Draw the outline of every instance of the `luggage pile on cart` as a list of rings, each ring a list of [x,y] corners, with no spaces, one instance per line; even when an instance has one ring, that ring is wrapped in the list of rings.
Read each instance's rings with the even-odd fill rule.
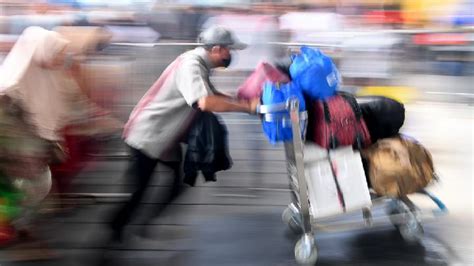
[[[435,215],[446,213],[446,208],[442,202],[424,189],[436,179],[431,154],[415,140],[398,133],[405,119],[405,110],[402,103],[383,97],[376,97],[357,99],[352,95],[338,91],[341,81],[339,72],[331,59],[318,50],[302,46],[300,54],[292,55],[292,62],[286,69],[280,65],[274,67],[271,71],[273,78],[261,79],[250,87],[246,82],[240,90],[255,91],[254,95],[261,95],[262,103],[258,111],[262,116],[263,131],[272,144],[283,143],[285,148],[288,172],[292,194],[292,201],[283,213],[282,218],[295,233],[302,234],[295,247],[295,258],[299,264],[314,264],[318,258],[315,240],[315,231],[331,228],[322,224],[330,217],[344,213],[361,211],[364,219],[360,226],[373,226],[391,221],[406,241],[419,241],[423,234],[422,219]],[[431,198],[440,210],[427,216],[406,196],[414,193],[421,193]],[[388,217],[373,217],[371,210],[379,203],[386,205]],[[338,226],[344,228],[354,228],[354,221],[343,224],[339,222]],[[283,80],[291,80],[286,83],[275,81],[275,73]],[[272,67],[267,64],[266,71]],[[261,72],[264,78],[266,72]]]

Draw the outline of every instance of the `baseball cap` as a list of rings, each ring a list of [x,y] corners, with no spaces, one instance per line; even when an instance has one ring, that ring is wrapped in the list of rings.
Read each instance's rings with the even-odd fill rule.
[[[212,27],[205,30],[199,35],[198,42],[202,44],[207,46],[211,45],[220,45],[228,47],[235,50],[241,50],[246,49],[247,45],[239,41],[230,30],[226,29],[222,27]]]

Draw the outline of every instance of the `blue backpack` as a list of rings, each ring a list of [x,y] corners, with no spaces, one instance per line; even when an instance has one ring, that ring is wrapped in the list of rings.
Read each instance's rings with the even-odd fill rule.
[[[286,103],[289,98],[296,97],[299,101],[299,111],[301,112],[306,110],[303,94],[299,86],[292,82],[283,84],[277,83],[277,84],[268,82],[264,84],[262,96],[262,105],[268,105]],[[292,132],[291,124],[287,110],[283,110],[272,114],[275,119],[272,121],[263,120],[262,125],[264,133],[272,144],[279,142],[292,140],[293,137]]]
[[[302,53],[293,56],[293,61],[289,69],[292,80],[299,85],[305,94],[306,95],[313,100],[323,100],[334,95],[341,82],[341,75],[331,59],[331,58],[322,53],[319,49],[314,49],[304,46],[300,49]]]

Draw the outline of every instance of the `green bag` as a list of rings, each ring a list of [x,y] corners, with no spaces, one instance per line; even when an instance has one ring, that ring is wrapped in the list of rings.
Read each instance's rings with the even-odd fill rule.
[[[21,210],[20,203],[23,197],[21,192],[14,188],[7,180],[4,176],[0,174],[0,222],[10,221],[18,216]]]

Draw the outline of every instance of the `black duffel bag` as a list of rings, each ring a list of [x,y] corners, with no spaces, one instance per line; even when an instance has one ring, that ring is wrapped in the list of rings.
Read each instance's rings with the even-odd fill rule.
[[[358,99],[360,108],[370,134],[372,142],[373,143],[380,139],[396,136],[403,125],[405,120],[405,109],[403,104],[395,100],[381,96],[371,96],[369,97],[362,97]]]

